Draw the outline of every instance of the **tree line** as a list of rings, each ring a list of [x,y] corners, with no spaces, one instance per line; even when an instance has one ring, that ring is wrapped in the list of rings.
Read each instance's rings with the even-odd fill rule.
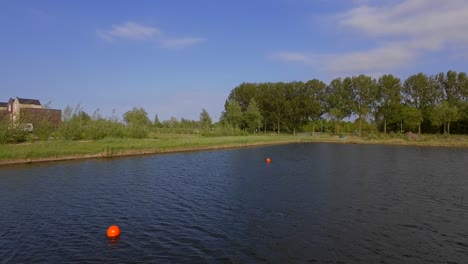
[[[333,125],[333,133],[340,133],[344,118],[355,118],[355,133],[362,136],[363,127],[379,130],[385,134],[389,132],[442,133],[447,134],[451,133],[468,134],[468,81],[467,74],[463,72],[458,73],[451,70],[446,73],[431,75],[420,73],[412,75],[403,81],[390,74],[383,75],[377,79],[364,75],[334,79],[328,84],[316,79],[305,82],[243,83],[233,89],[225,102],[225,109],[222,114],[221,121],[248,131],[260,130],[281,132],[286,131],[294,133],[298,131],[317,130],[318,121]]]
[[[364,131],[390,133],[415,132],[419,133],[468,134],[468,80],[467,73],[451,71],[432,75],[421,73],[412,75],[403,81],[389,73],[377,79],[364,75],[334,79],[328,84],[315,78],[306,82],[287,82],[243,83],[232,89],[227,99],[219,122],[214,122],[206,110],[202,109],[199,120],[179,119],[174,117],[160,122],[157,113],[151,121],[144,108],[136,107],[124,113],[121,119],[113,113],[111,117],[103,117],[98,108],[91,116],[79,105],[74,108],[68,106],[62,113],[62,121],[58,127],[46,117],[35,127],[32,133],[24,129],[25,120],[14,123],[8,118],[0,119],[0,143],[11,143],[58,138],[71,140],[100,139],[108,137],[121,138],[144,138],[159,133],[199,134],[206,136],[246,135],[252,133],[311,132],[316,131],[336,133],[351,132],[361,136]],[[351,117],[353,122],[344,120]]]

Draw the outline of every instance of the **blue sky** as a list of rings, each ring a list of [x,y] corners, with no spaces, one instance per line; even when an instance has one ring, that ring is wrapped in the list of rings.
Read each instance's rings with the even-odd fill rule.
[[[468,0],[349,0],[271,0],[229,1],[225,0],[117,1],[106,0],[98,1],[11,1],[0,2],[0,102],[12,97],[36,98],[43,103],[51,102],[51,107],[63,109],[68,105],[74,107],[79,104],[91,115],[98,107],[103,115],[110,116],[113,110],[118,116],[135,106],[145,108],[152,120],[156,113],[161,121],[172,117],[198,119],[202,108],[206,108],[215,121],[219,118],[225,100],[233,88],[243,82],[305,81],[315,78],[328,82],[335,77],[367,74],[376,77],[389,72],[405,79],[410,74],[421,72],[432,74],[448,70],[467,71],[468,61]]]

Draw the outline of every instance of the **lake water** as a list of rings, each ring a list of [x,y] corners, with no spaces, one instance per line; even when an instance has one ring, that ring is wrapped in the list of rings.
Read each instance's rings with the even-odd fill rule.
[[[125,158],[109,160],[95,160],[6,167],[0,167],[0,263],[297,263],[468,263],[468,150],[464,149],[313,143]],[[118,240],[112,241],[106,237],[106,229],[113,224],[119,225],[122,234]],[[266,164],[265,157],[271,157],[272,163]]]

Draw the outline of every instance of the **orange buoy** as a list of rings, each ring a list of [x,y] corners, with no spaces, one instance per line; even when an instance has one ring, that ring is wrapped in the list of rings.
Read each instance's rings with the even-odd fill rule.
[[[270,158],[266,158],[266,163],[270,164],[269,163],[271,162],[271,159]]]
[[[110,238],[115,238],[119,236],[120,234],[120,230],[118,226],[117,225],[113,225],[109,227],[107,231],[107,236]]]

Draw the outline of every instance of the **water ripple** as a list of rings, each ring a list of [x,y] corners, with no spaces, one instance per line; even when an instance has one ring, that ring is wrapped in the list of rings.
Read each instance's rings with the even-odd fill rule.
[[[293,145],[166,155],[108,160],[98,160],[0,168],[0,263],[232,263],[468,263],[468,186],[467,151],[438,148],[426,148],[332,144],[293,144]],[[108,226],[117,223],[123,232],[118,240],[109,240],[105,233]],[[270,164],[263,163],[266,155],[274,161]]]

